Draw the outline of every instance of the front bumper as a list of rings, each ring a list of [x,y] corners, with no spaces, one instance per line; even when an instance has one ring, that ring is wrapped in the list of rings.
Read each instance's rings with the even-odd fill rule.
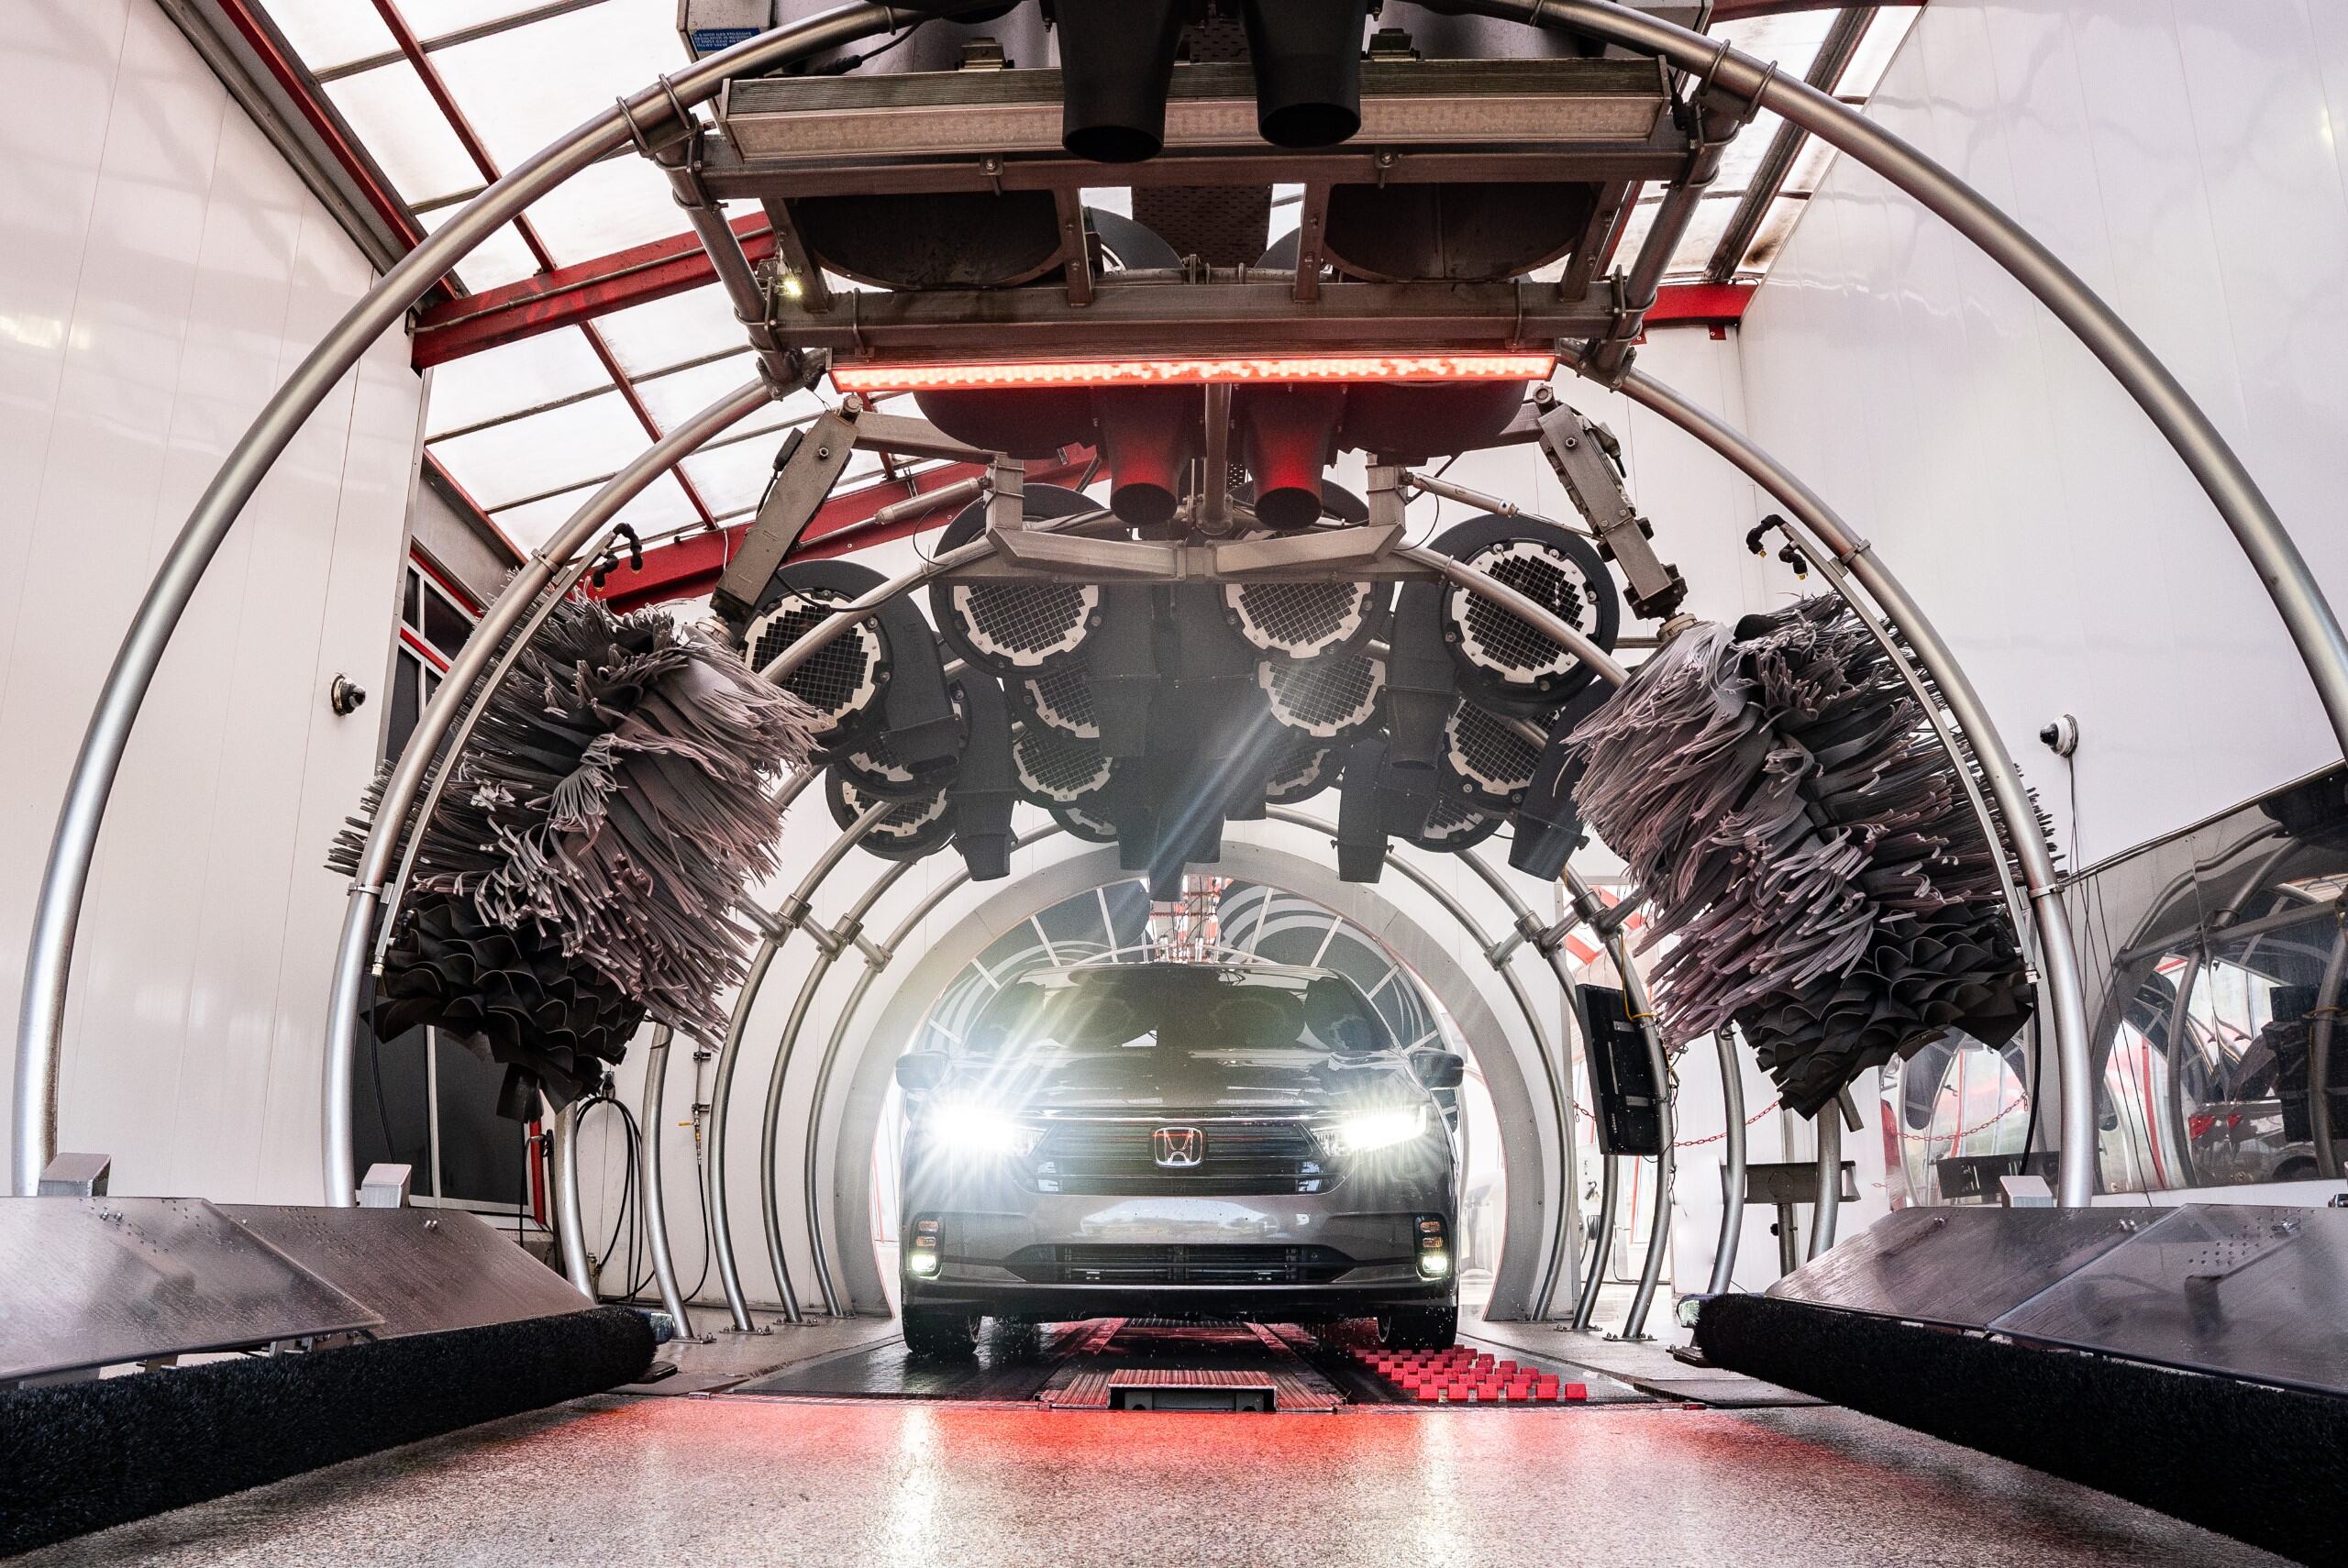
[[[1423,1280],[1416,1264],[1416,1225],[1421,1215],[1439,1215],[1450,1235],[1454,1218],[1447,1192],[1412,1182],[1365,1184],[1354,1193],[1253,1197],[1089,1197],[1020,1193],[1015,1207],[908,1206],[908,1221],[936,1219],[941,1241],[939,1274],[927,1279],[903,1279],[908,1305],[960,1307],[987,1315],[1062,1320],[1109,1315],[1244,1317],[1286,1320],[1376,1315],[1389,1308],[1441,1306],[1453,1295],[1452,1279]],[[1290,1280],[1235,1279],[1249,1259],[1310,1261],[1287,1270]],[[1124,1278],[1130,1260],[1171,1261],[1161,1277]],[[1375,1209],[1357,1207],[1364,1197],[1379,1202]]]

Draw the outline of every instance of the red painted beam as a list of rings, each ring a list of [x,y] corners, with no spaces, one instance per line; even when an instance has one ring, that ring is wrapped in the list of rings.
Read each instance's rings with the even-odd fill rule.
[[[1750,283],[1698,283],[1665,284],[1658,292],[1657,304],[1645,314],[1645,326],[1649,328],[1672,325],[1733,326],[1738,323],[1759,286]]]
[[[834,495],[814,513],[792,560],[828,558],[943,526],[960,507],[953,503],[877,525],[874,520],[880,508],[984,474],[987,469],[978,464],[944,464],[900,480],[883,481]],[[641,573],[622,569],[610,574],[603,590],[592,591],[617,613],[703,593],[714,587],[750,523],[747,520],[717,531],[704,531],[647,549]],[[1041,484],[1069,484],[1082,474],[1093,456],[1090,447],[1069,447],[1058,460],[1030,461],[1025,469],[1027,480]]]
[[[701,287],[714,281],[711,264],[694,235],[684,233],[437,305],[418,315],[412,359],[418,370]],[[736,219],[733,226],[753,265],[773,253],[773,237],[762,215]]]

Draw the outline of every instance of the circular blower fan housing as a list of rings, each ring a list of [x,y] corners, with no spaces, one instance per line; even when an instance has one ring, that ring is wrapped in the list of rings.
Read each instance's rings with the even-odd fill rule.
[[[1235,630],[1258,651],[1290,659],[1309,659],[1352,644],[1368,627],[1373,591],[1369,582],[1227,582],[1223,589],[1224,613]]]
[[[1456,800],[1437,798],[1423,830],[1410,836],[1410,842],[1419,848],[1435,852],[1455,853],[1476,845],[1498,830],[1501,819]]]
[[[1595,677],[1572,651],[1533,628],[1526,621],[1462,587],[1453,587],[1445,597],[1445,634],[1466,680],[1489,701],[1549,706],[1565,701]],[[1579,540],[1559,531],[1554,538],[1516,536],[1488,542],[1460,558],[1538,603],[1603,646],[1611,646],[1618,631],[1619,607],[1604,562]]]
[[[1344,757],[1335,746],[1313,745],[1308,742],[1278,757],[1267,770],[1264,790],[1267,804],[1290,805],[1306,800],[1335,783]]]
[[[817,651],[781,683],[814,711],[822,727],[814,739],[825,746],[861,728],[865,719],[877,712],[880,694],[890,677],[889,649],[876,622],[868,620],[853,624]],[[753,669],[762,669],[848,602],[848,596],[827,588],[788,589],[747,626],[745,659]]]
[[[1022,794],[1040,806],[1064,806],[1096,796],[1110,784],[1114,767],[1096,745],[1037,727],[1024,729],[1013,743],[1013,757]]]
[[[1041,724],[1071,738],[1098,741],[1100,732],[1088,663],[1082,659],[1063,663],[1019,683],[1019,698],[1025,712]]]
[[[1540,759],[1542,746],[1518,733],[1505,719],[1472,702],[1462,701],[1455,707],[1444,728],[1444,763],[1447,777],[1447,793],[1490,810],[1506,811],[1521,803],[1531,785]]]
[[[1345,738],[1370,725],[1378,716],[1385,685],[1384,661],[1362,654],[1340,651],[1306,661],[1265,661],[1257,665],[1257,679],[1276,722],[1322,741]]]
[[[899,802],[867,831],[859,846],[882,858],[908,860],[921,857],[944,845],[951,838],[956,823],[949,793],[944,788]],[[834,767],[826,772],[826,796],[833,818],[843,831],[852,826],[867,810],[883,799],[860,789]]]

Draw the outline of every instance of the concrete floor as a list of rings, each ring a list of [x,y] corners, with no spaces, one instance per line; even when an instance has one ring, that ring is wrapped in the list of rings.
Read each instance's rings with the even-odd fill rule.
[[[613,1395],[520,1417],[104,1533],[18,1560],[28,1568],[135,1564],[276,1565],[627,1564],[991,1565],[1243,1564],[1248,1568],[1528,1564],[1822,1564],[2272,1563],[2278,1560],[2104,1496],[1833,1408],[1715,1411],[1665,1404],[1558,1410],[1360,1411],[1332,1416],[1091,1414],[920,1402]]]

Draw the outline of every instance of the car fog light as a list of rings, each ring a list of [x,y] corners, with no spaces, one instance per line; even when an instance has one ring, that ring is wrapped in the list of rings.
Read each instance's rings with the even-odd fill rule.
[[[941,1260],[935,1252],[915,1251],[907,1256],[906,1268],[909,1275],[916,1278],[935,1278],[939,1272]]]
[[[1418,1259],[1418,1272],[1423,1278],[1432,1280],[1445,1278],[1449,1274],[1449,1261],[1446,1253],[1439,1252],[1422,1253]]]

